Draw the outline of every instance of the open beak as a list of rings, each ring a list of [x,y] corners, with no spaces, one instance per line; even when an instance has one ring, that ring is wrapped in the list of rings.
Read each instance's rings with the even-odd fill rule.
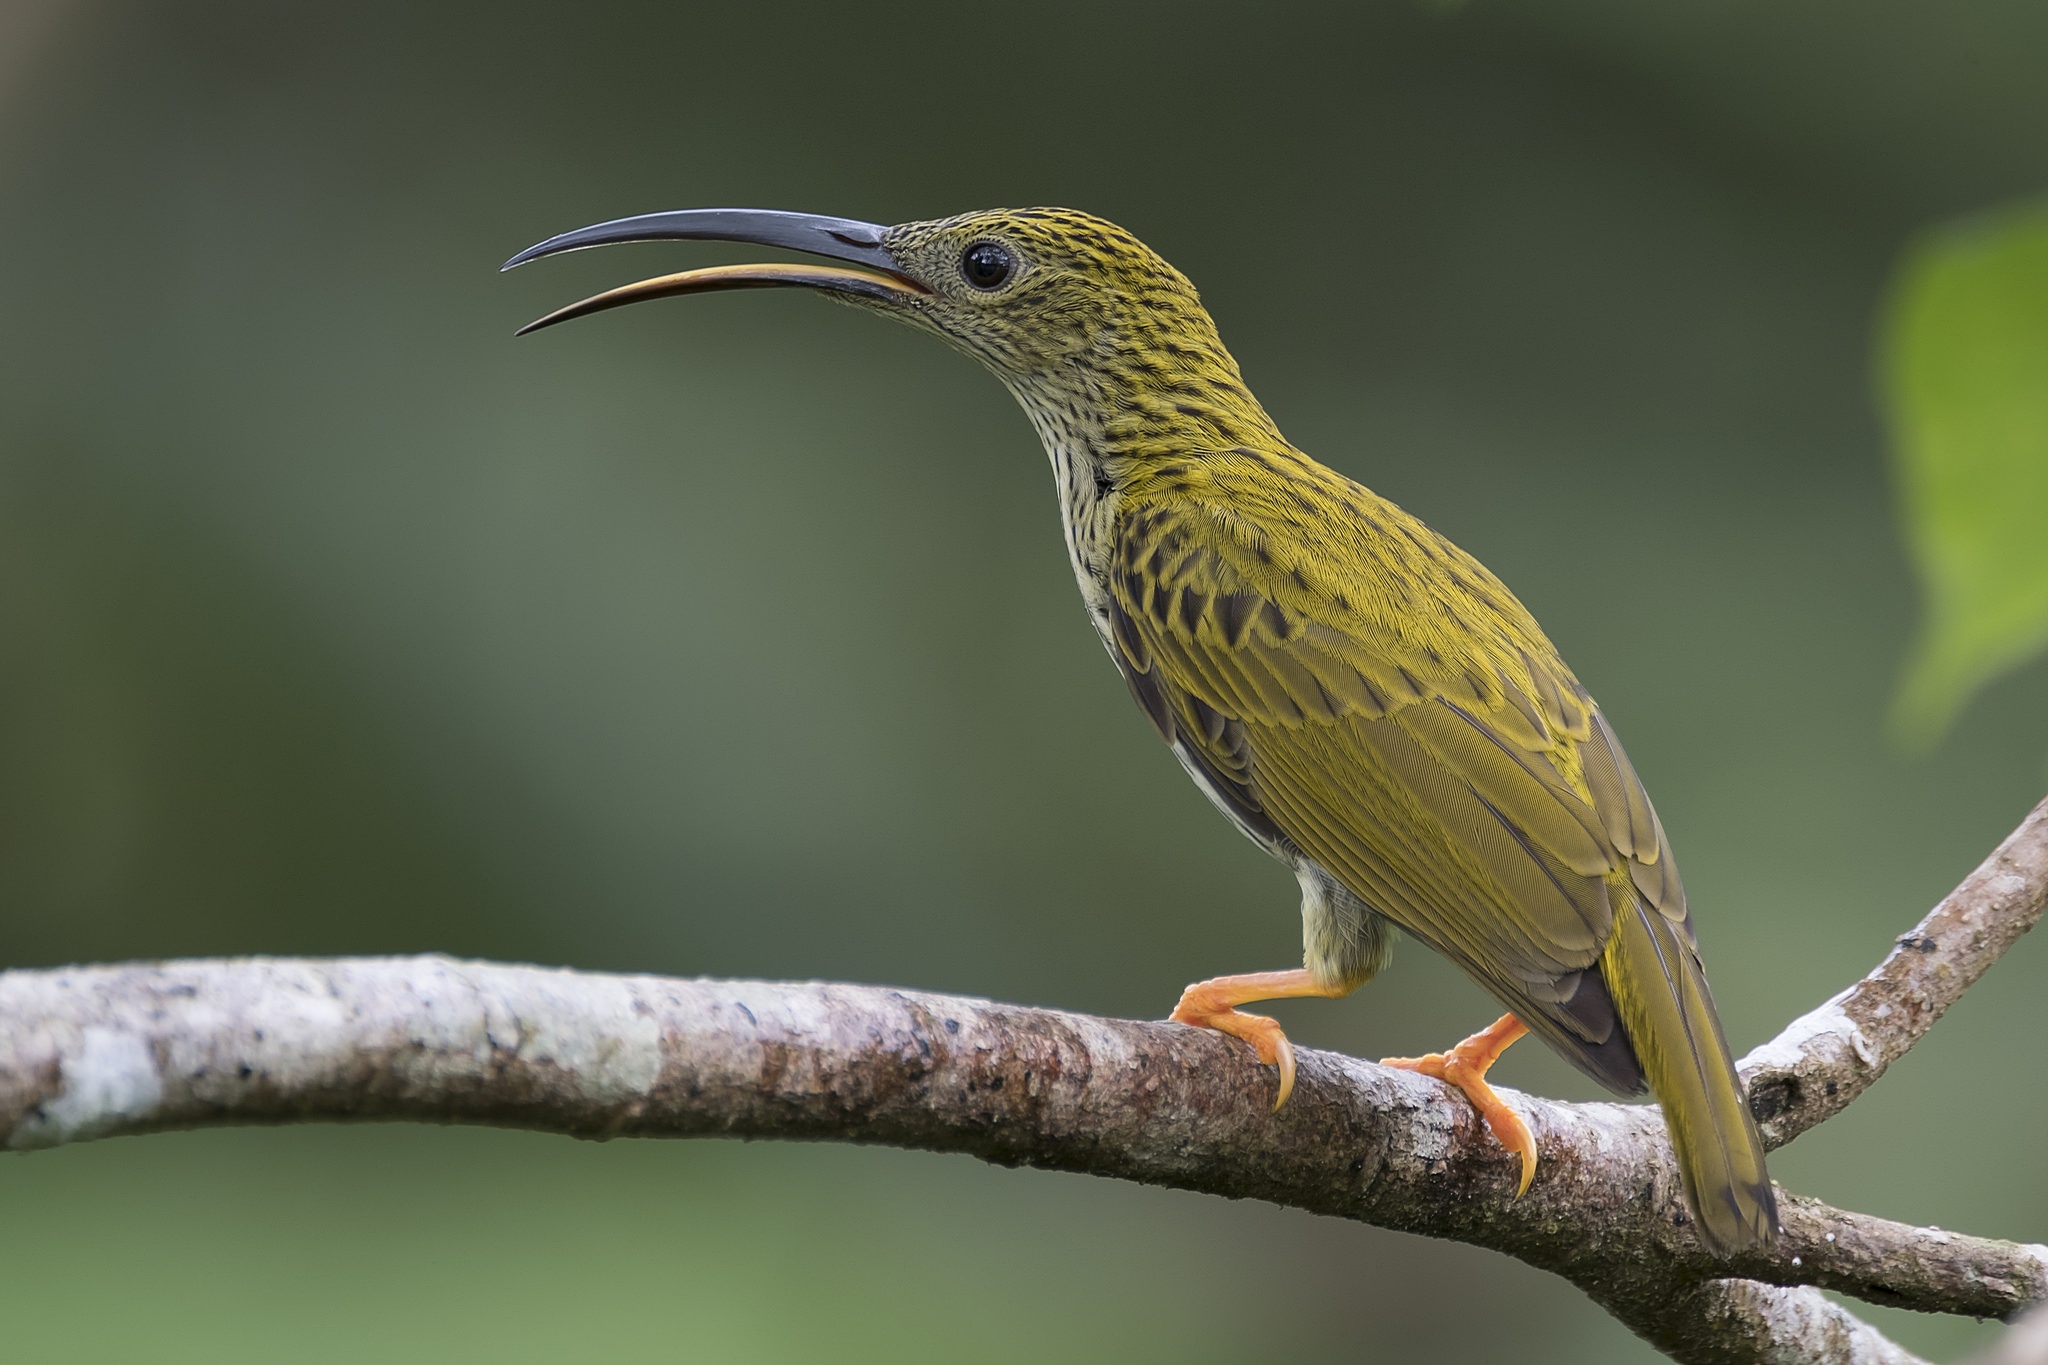
[[[519,329],[519,336],[577,317],[644,300],[720,290],[798,286],[891,301],[926,297],[932,292],[900,272],[882,242],[886,227],[855,220],[771,210],[741,209],[695,209],[622,218],[558,235],[514,255],[501,269],[507,270],[545,256],[614,243],[683,240],[729,241],[783,247],[868,267],[864,269],[794,263],[717,266],[656,277],[600,293],[555,311]]]

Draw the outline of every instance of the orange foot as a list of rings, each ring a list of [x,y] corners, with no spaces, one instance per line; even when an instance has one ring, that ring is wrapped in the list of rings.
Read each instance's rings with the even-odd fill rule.
[[[1513,1014],[1507,1014],[1492,1025],[1457,1044],[1448,1054],[1433,1053],[1419,1058],[1386,1058],[1381,1065],[1419,1072],[1455,1086],[1468,1096],[1502,1146],[1521,1157],[1521,1177],[1516,1198],[1527,1192],[1538,1164],[1535,1143],[1526,1123],[1485,1083],[1485,1074],[1504,1050],[1528,1031]]]
[[[1213,978],[1187,986],[1169,1021],[1218,1030],[1250,1044],[1264,1064],[1278,1066],[1281,1079],[1274,1109],[1284,1106],[1294,1086],[1295,1064],[1292,1047],[1276,1019],[1236,1010],[1238,1004],[1274,999],[1302,997],[1338,998],[1348,993],[1348,987],[1317,984],[1303,968]]]

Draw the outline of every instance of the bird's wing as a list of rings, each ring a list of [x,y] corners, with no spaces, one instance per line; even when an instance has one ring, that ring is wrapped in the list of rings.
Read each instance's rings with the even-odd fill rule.
[[[1642,1086],[1596,965],[1612,933],[1622,874],[1689,941],[1685,902],[1656,815],[1610,729],[1524,610],[1485,570],[1414,521],[1459,581],[1377,584],[1287,555],[1286,539],[1216,522],[1195,528],[1200,508],[1166,513],[1154,507],[1124,525],[1111,575],[1112,633],[1121,668],[1156,725],[1189,753],[1231,804],[1281,834],[1386,916],[1462,966],[1580,1066],[1620,1090]],[[1456,618],[1456,590],[1483,589],[1492,634],[1402,635],[1409,622]],[[1392,592],[1435,595],[1428,604],[1386,602]]]

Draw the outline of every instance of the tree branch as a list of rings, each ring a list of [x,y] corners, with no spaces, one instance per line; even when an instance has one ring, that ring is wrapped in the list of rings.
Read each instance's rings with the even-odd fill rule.
[[[1272,1074],[1228,1038],[1175,1025],[1113,1020],[879,987],[614,976],[428,958],[197,961],[0,974],[0,1139],[15,1149],[201,1125],[392,1119],[523,1127],[586,1137],[718,1135],[848,1141],[971,1153],[982,1158],[1256,1199],[1498,1249],[1572,1280],[1636,1332],[1684,1362],[1907,1362],[1913,1358],[1816,1292],[1815,1285],[1887,1305],[2004,1318],[2048,1297],[2048,1249],[1909,1227],[1786,1195],[1778,1247],[1718,1260],[1692,1236],[1660,1117],[1654,1107],[1513,1100],[1536,1134],[1543,1164],[1528,1196],[1513,1200],[1514,1161],[1487,1138],[1468,1104],[1433,1080],[1304,1049],[1295,1099],[1272,1114]],[[1779,1142],[1842,1109],[2038,917],[2048,895],[2048,802],[1866,979],[1750,1057]]]
[[[1906,1053],[2000,956],[2039,921],[2048,898],[2048,801],[2043,801],[1997,849],[1911,931],[1899,937],[1888,956],[1864,978],[1787,1027],[1778,1037],[1752,1051],[1740,1064],[1768,1148],[1780,1147],[1843,1110]]]

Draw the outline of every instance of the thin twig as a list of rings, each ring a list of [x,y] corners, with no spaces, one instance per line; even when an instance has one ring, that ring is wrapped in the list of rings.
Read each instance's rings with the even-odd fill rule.
[[[2048,901],[2048,801],[2043,801],[1997,849],[1911,931],[1899,937],[1886,958],[1863,979],[1795,1021],[1771,1041],[1753,1050],[1740,1064],[1769,1147],[1781,1146],[1847,1107],[1917,1041],[2005,951],[2038,922]]]

